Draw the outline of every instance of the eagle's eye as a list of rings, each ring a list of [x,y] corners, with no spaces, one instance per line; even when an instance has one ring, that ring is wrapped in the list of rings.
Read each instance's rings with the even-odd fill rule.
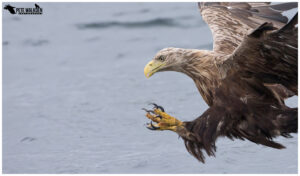
[[[160,61],[164,61],[165,59],[165,57],[161,55],[161,56],[158,57],[159,62]]]

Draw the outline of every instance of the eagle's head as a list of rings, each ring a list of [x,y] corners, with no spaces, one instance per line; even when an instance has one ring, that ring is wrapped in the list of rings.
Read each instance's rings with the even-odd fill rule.
[[[199,52],[201,51],[194,49],[189,49],[175,48],[169,47],[171,48],[166,48],[161,50],[154,56],[153,60],[148,63],[145,67],[144,69],[144,73],[147,78],[151,77],[154,73],[159,72],[166,71],[170,71],[185,72],[185,67],[192,63],[193,59],[199,58]]]

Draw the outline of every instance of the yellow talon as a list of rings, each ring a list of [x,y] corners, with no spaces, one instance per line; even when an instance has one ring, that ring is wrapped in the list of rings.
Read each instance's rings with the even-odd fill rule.
[[[174,131],[176,132],[183,124],[184,123],[174,117],[170,115],[158,108],[156,108],[150,113],[151,112],[147,112],[146,117],[153,121],[154,122],[158,123],[157,124],[153,124],[151,123],[147,125],[147,129],[148,128],[152,130],[169,130]],[[150,114],[153,113],[154,113],[154,115]]]

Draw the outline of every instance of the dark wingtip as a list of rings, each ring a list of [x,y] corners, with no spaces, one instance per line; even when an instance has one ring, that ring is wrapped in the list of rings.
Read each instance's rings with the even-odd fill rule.
[[[294,16],[286,25],[282,27],[279,31],[282,31],[294,28],[295,25],[298,24],[298,11]]]

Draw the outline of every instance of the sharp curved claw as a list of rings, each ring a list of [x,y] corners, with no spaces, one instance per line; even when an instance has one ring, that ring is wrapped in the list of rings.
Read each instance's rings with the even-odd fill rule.
[[[147,112],[150,111],[144,108],[141,109]]]
[[[163,112],[165,112],[163,107],[161,106],[156,107],[161,110]]]
[[[157,116],[155,116],[161,119],[163,118],[159,115]]]
[[[156,107],[157,106],[159,106],[155,103],[149,103],[149,105],[152,105]]]
[[[147,128],[151,130],[155,130],[159,129],[159,127],[155,127],[152,123],[152,120],[150,123],[150,126],[147,126]],[[147,124],[149,125],[149,123]]]
[[[163,107],[158,105],[154,103],[151,103],[149,104],[154,106],[154,108],[159,109],[163,112],[165,112]]]
[[[159,127],[155,127],[152,123],[152,120],[150,123],[151,127],[155,130],[160,128]]]
[[[148,110],[144,108],[141,109],[145,111],[148,113],[153,113],[154,115],[154,111],[152,110]]]

